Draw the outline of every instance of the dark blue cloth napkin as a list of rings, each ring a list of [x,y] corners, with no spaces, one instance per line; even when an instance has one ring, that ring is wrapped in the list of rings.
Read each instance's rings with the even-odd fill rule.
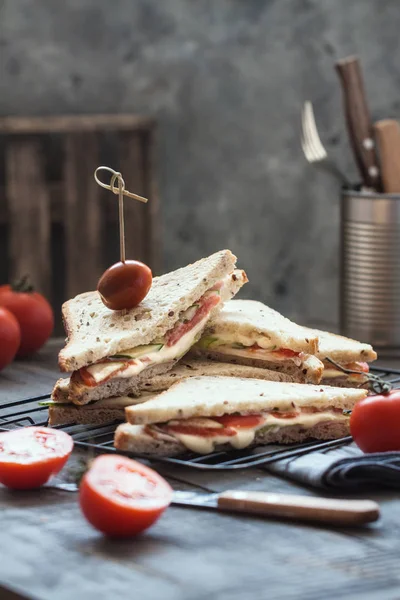
[[[383,487],[400,489],[400,452],[364,454],[354,443],[346,446],[324,451],[315,451],[305,455],[279,461],[268,465],[267,470],[276,474],[306,485],[321,488],[334,488],[348,490],[358,490],[362,488],[376,488]]]

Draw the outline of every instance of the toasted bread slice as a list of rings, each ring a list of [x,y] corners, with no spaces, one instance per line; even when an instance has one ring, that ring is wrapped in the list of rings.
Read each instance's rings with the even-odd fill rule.
[[[350,389],[277,382],[233,377],[210,377],[206,376],[186,379],[174,385],[167,390],[145,403],[126,408],[126,419],[132,424],[164,423],[172,419],[186,419],[194,417],[210,417],[236,413],[249,414],[277,409],[289,412],[295,408],[313,407],[318,410],[347,409],[366,396],[367,392],[362,389]]]
[[[236,257],[228,250],[223,250],[195,263],[153,279],[152,286],[148,295],[140,305],[124,314],[119,311],[111,311],[103,304],[97,291],[83,293],[63,304],[62,310],[65,329],[68,337],[66,347],[59,353],[59,366],[62,371],[74,371],[106,357],[140,345],[145,345],[162,336],[178,321],[180,312],[188,309],[206,292],[222,279],[234,272]]]

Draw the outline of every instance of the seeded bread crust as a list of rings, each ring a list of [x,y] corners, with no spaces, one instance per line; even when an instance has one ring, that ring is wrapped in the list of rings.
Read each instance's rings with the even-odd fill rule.
[[[272,410],[277,407],[281,410],[291,411],[295,408],[313,407],[319,410],[329,410],[334,408],[351,409],[355,403],[368,395],[365,389],[338,388],[327,386],[318,386],[231,377],[213,377],[205,376],[189,378],[175,384],[167,390],[147,402],[126,408],[126,420],[133,424],[163,423],[173,419],[183,419],[206,416],[210,417],[236,413],[249,414]]]
[[[101,425],[109,423],[124,421],[124,407],[104,408],[89,405],[81,408],[72,404],[65,405],[60,403],[60,406],[49,406],[49,426],[53,426],[69,424]]]
[[[349,435],[349,419],[344,417],[343,421],[327,422],[321,422],[309,428],[299,425],[286,426],[281,428],[277,427],[257,432],[253,443],[249,448],[260,445],[273,444],[287,444],[300,443],[311,439],[324,440],[338,439]],[[115,448],[121,451],[132,453],[164,457],[181,455],[189,452],[183,444],[177,440],[171,441],[166,439],[158,440],[147,434],[143,426],[126,423],[118,426],[115,433],[114,444]],[[215,447],[217,451],[233,450],[229,443]]]
[[[342,365],[347,363],[356,361],[365,362],[371,362],[377,359],[377,355],[371,345],[359,342],[350,338],[324,331],[307,328],[303,328],[308,335],[317,335],[319,338],[319,350],[317,355],[322,361],[328,357]]]
[[[349,379],[345,376],[342,378],[323,379],[323,384],[326,385],[344,388],[351,388],[358,387],[366,389],[368,388],[368,377],[363,378],[360,382],[355,383],[348,380]]]
[[[280,363],[276,362],[258,359],[225,354],[217,351],[207,350],[200,348],[192,348],[190,352],[190,356],[197,357],[202,357],[210,360],[238,365],[246,365],[268,370],[277,374],[275,378],[269,376],[264,379],[276,380],[281,381],[278,374],[285,374],[288,378],[287,380],[292,382],[317,384],[320,382],[324,368],[323,364],[317,357],[310,355],[305,355],[303,362],[299,367],[289,360]]]
[[[59,365],[62,372],[73,371],[104,358],[140,344],[148,344],[158,337],[162,337],[177,322],[180,312],[190,307],[210,288],[234,270],[236,258],[229,250],[222,250],[195,263],[153,279],[152,286],[148,295],[138,307],[130,310],[123,316],[120,311],[111,311],[103,304],[97,291],[83,293],[63,304],[62,312],[67,338],[67,344],[59,355]]]

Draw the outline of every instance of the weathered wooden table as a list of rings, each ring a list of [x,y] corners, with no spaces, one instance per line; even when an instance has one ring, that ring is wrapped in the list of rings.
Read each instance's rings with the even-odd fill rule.
[[[400,494],[388,492],[369,494],[381,504],[382,518],[372,526],[356,529],[339,529],[171,507],[151,530],[136,539],[121,541],[105,539],[88,525],[81,514],[74,494],[51,489],[17,494],[0,487],[1,558],[0,563],[0,599],[31,598],[58,600],[109,600],[123,597],[144,600],[249,600],[316,600],[334,598],[382,600],[400,598]],[[309,494],[316,493],[257,469],[234,472],[211,473],[163,467],[162,472],[176,489],[198,489],[214,491],[238,488]],[[17,363],[0,373],[0,402],[49,392],[58,375],[56,362],[57,344],[53,342],[33,361]]]

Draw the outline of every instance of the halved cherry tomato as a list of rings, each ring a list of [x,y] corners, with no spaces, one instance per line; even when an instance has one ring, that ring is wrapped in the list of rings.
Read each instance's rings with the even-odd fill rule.
[[[41,348],[51,335],[54,325],[54,317],[52,308],[48,301],[39,293],[34,291],[32,286],[28,282],[26,278],[13,285],[6,285],[0,286],[0,306],[6,308],[13,313],[19,324],[21,332],[21,339],[17,354],[18,357],[24,357],[32,354]]]
[[[130,536],[140,533],[152,525],[161,515],[171,502],[172,498],[172,490],[169,484],[155,471],[138,462],[119,455],[101,455],[94,460],[90,469],[84,476],[81,482],[79,496],[81,509],[88,522],[103,533],[112,536]]]
[[[358,402],[353,409],[350,418],[350,429],[352,437],[361,450],[368,453],[373,452],[400,451],[400,390],[393,390],[387,394],[370,396]]]
[[[167,346],[172,346],[176,343],[208,314],[213,308],[219,304],[220,300],[220,296],[216,294],[208,297],[200,301],[201,305],[191,320],[187,323],[179,322],[170,332],[166,334]]]
[[[183,420],[182,423],[170,425],[162,426],[160,427],[168,432],[175,433],[179,433],[187,435],[199,436],[204,437],[209,437],[226,436],[231,437],[236,435],[236,430],[226,427],[204,427],[188,424],[187,425]]]
[[[73,441],[70,435],[60,430],[33,426],[0,433],[0,482],[11,489],[31,489],[39,487],[46,483],[51,476],[57,474],[66,463],[73,449]]]
[[[14,315],[8,310],[4,308],[0,308],[0,370],[12,362],[18,350],[21,336],[19,323]]]
[[[214,420],[222,424],[226,427],[231,427],[236,429],[249,428],[257,427],[259,425],[263,422],[264,418],[262,415],[227,415],[229,414],[218,417],[213,417],[213,421]]]
[[[152,284],[152,273],[150,268],[142,262],[133,260],[128,260],[124,262],[118,262],[105,271],[98,283],[97,289],[104,304],[111,310],[118,310],[131,309],[135,307],[147,296]]]

